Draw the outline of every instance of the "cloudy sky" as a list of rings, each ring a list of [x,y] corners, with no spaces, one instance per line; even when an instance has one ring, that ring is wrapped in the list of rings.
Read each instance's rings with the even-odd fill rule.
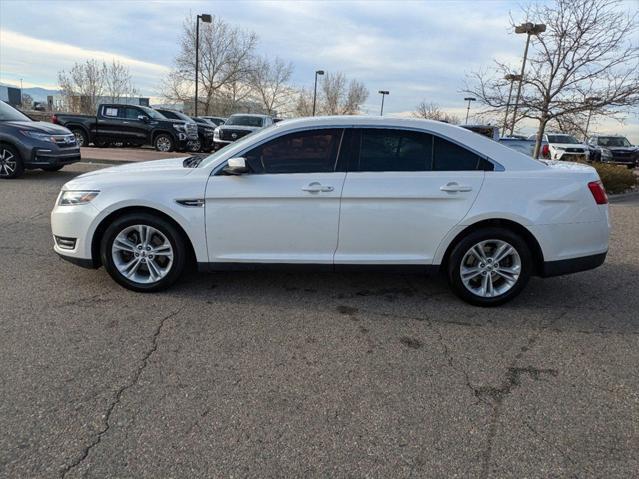
[[[287,1],[158,1],[114,0],[108,1],[0,0],[0,82],[19,84],[21,78],[25,87],[38,86],[56,88],[57,72],[84,58],[117,59],[129,65],[138,89],[145,95],[156,96],[160,82],[169,69],[179,47],[178,40],[184,18],[190,13],[212,13],[259,36],[259,52],[292,61],[295,66],[293,81],[297,86],[312,87],[314,70],[340,71],[363,81],[372,93],[364,109],[373,114],[379,109],[379,89],[391,90],[385,104],[385,112],[401,115],[410,113],[421,100],[434,101],[449,111],[464,116],[462,87],[467,73],[490,65],[493,58],[519,65],[525,39],[509,32],[509,15],[520,21],[519,2],[502,0],[465,1],[443,0],[399,2],[369,1],[358,2],[340,1],[307,2]],[[616,131],[628,134],[633,142],[639,143],[639,116],[633,113],[623,125],[601,121],[594,127],[602,131]],[[629,10],[639,9],[637,0],[627,0],[623,6]]]

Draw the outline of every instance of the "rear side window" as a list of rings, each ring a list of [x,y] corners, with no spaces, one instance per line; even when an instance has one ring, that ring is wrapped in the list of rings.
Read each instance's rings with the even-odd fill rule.
[[[244,155],[253,173],[276,174],[334,172],[342,131],[338,129],[322,129],[288,134],[268,142],[255,148]]]
[[[433,171],[461,171],[484,170],[494,170],[493,165],[478,155],[454,143],[439,137],[435,137],[434,140],[433,158]]]
[[[387,129],[363,129],[361,132],[358,167],[358,171],[380,172],[385,171],[427,171],[431,169],[433,136],[426,133]]]
[[[110,107],[104,107],[103,110],[103,114],[105,117],[109,117],[116,118],[120,116],[122,116],[121,109],[122,108],[108,106]]]

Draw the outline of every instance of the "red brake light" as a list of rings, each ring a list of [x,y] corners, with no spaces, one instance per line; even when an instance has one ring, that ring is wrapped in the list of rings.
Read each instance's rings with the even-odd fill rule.
[[[549,155],[549,146],[548,144],[544,144],[543,146],[542,144],[542,156],[544,157],[548,157]]]
[[[601,181],[594,181],[587,184],[595,200],[598,205],[607,204],[608,202],[608,197]]]
[[[54,113],[51,118],[51,122],[55,124],[58,124],[58,119],[56,115]]]

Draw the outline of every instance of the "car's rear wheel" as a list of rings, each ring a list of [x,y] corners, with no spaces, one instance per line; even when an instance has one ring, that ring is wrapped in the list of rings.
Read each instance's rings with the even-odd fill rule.
[[[115,281],[130,290],[141,292],[150,292],[162,290],[173,284],[181,275],[185,267],[186,255],[185,241],[179,231],[169,222],[159,217],[145,213],[134,213],[118,218],[106,229],[101,242],[101,260],[106,269]]]
[[[473,231],[456,245],[450,255],[448,263],[448,278],[453,290],[459,297],[472,304],[482,306],[496,306],[511,300],[521,292],[529,280],[533,266],[532,258],[529,247],[521,237],[508,229],[495,227]]]
[[[22,175],[24,171],[24,166],[21,158],[17,150],[12,146],[0,144],[0,178],[5,179],[11,179],[16,178]]]
[[[85,132],[80,128],[71,128],[70,132],[71,131],[75,137],[77,145],[80,147],[85,147],[89,146],[89,143],[88,138]]]
[[[161,133],[156,136],[154,142],[154,146],[157,151],[166,152],[170,152],[174,150],[175,145],[172,137],[167,134]]]

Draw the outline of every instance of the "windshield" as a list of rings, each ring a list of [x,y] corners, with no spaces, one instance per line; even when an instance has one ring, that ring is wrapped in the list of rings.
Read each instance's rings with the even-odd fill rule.
[[[31,119],[14,108],[2,101],[0,101],[0,121],[32,121]]]
[[[240,115],[233,115],[226,121],[225,125],[233,125],[255,127],[263,127],[263,118],[261,117],[250,116]]]
[[[151,118],[159,120],[163,120],[167,118],[166,117],[155,110],[154,109],[140,106],[137,108],[141,108],[144,112],[146,114]]]
[[[627,147],[631,146],[630,142],[624,137],[598,137],[598,145],[608,147]]]
[[[572,136],[570,135],[548,135],[548,142],[550,143],[563,144],[579,144],[580,142]]]
[[[170,112],[174,114],[173,115],[177,116],[177,118],[187,122],[193,122],[193,120],[188,116],[181,112],[177,111],[172,111]]]

